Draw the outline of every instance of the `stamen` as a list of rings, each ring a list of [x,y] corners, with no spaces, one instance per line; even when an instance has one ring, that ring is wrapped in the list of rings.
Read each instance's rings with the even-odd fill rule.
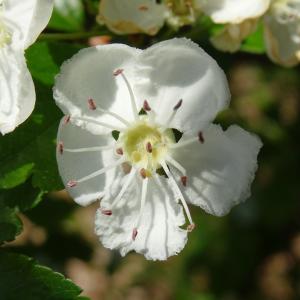
[[[152,146],[150,142],[149,141],[146,145],[146,150],[148,153],[152,153],[153,149],[152,150]]]
[[[143,179],[146,179],[147,177],[147,173],[145,168],[143,168],[140,170],[140,174]]]
[[[140,7],[139,5],[139,10],[142,11],[148,11],[149,7],[145,5],[141,5]]]
[[[132,239],[135,240],[137,233],[137,228],[138,228],[140,224],[141,218],[142,217],[145,205],[147,193],[148,182],[148,178],[144,179],[146,180],[143,180],[142,186],[141,203],[139,215],[137,220],[136,225],[133,230]]]
[[[111,205],[112,210],[113,208],[116,204],[122,197],[127,189],[131,183],[135,175],[137,170],[135,168],[131,168],[131,170],[127,177],[126,181],[122,187],[119,193]]]
[[[188,139],[184,141],[181,140],[177,143],[171,144],[168,146],[172,149],[175,149],[180,148],[186,146],[190,144],[198,141],[203,144],[205,141],[202,131],[200,131],[196,137],[189,139]]]
[[[83,117],[79,117],[75,116],[77,117],[71,117],[72,120],[78,120],[87,122],[98,125],[104,127],[114,130],[120,131],[124,131],[124,128],[120,128],[116,126],[111,125],[103,122],[88,118]]]
[[[164,126],[163,125],[164,130],[168,128],[169,128],[170,123],[172,122],[177,112],[182,105],[183,101],[184,100],[180,99],[177,104],[173,107],[173,109],[172,113]]]
[[[191,226],[192,225],[194,224],[188,207],[183,195],[174,178],[172,173],[170,171],[168,167],[165,162],[161,162],[161,165],[163,169],[167,175],[170,181],[171,181],[171,186],[172,184],[174,188],[180,197],[180,200],[183,206],[189,222]]]
[[[144,100],[143,107],[143,109],[147,112],[151,111],[151,108],[147,100]]]
[[[187,185],[187,176],[183,176],[180,178],[183,186],[186,187]]]
[[[130,97],[132,109],[134,116],[135,120],[138,120],[138,112],[136,104],[135,96],[134,95],[133,90],[127,78],[124,73],[124,70],[122,69],[118,69],[113,73],[115,77],[116,76],[121,75],[121,76],[125,83],[127,87],[128,91],[130,95]]]
[[[98,151],[110,149],[114,147],[114,145],[108,145],[104,146],[89,147],[81,148],[77,148],[73,149],[69,148],[63,148],[63,151],[66,152],[74,153],[91,152],[96,152]]]
[[[63,142],[59,142],[58,145],[58,150],[61,155],[62,155],[64,151],[64,147]]]
[[[116,162],[101,169],[88,175],[76,180],[70,180],[67,185],[68,187],[72,187],[76,186],[79,183],[84,182],[90,179],[94,178],[98,176],[115,167],[116,167],[121,164],[126,160],[122,157],[122,158],[116,161]],[[74,184],[75,182],[75,185]]]
[[[191,224],[187,226],[187,231],[190,232],[191,232],[195,229],[196,225],[195,224]]]
[[[103,209],[103,211],[101,208],[101,213],[105,215],[110,216],[112,215],[112,211],[110,210]]]
[[[70,121],[70,117],[71,119],[70,115],[66,115],[64,118],[63,124],[65,125],[69,123]]]
[[[117,154],[119,155],[123,155],[123,149],[121,148],[117,148],[116,151]]]
[[[181,172],[184,176],[186,175],[186,171],[184,167],[174,159],[170,156],[167,156],[166,159],[167,163],[168,162]]]
[[[94,100],[90,98],[89,100],[88,98],[88,103],[89,109],[94,110],[96,110],[105,114],[111,115],[113,117],[127,126],[130,126],[130,123],[128,122],[123,118],[117,114],[113,112],[111,112],[100,107],[96,105],[95,101]]]

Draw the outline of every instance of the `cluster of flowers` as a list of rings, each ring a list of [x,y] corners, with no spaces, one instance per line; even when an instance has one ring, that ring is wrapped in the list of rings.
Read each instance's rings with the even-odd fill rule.
[[[123,255],[132,250],[144,254],[147,259],[163,260],[181,251],[186,243],[188,234],[195,226],[187,203],[195,204],[209,213],[219,216],[226,214],[232,207],[249,197],[251,184],[257,167],[257,156],[262,144],[258,138],[237,126],[231,126],[225,132],[220,126],[212,124],[218,112],[226,108],[230,100],[230,94],[225,74],[214,60],[197,45],[188,39],[174,39],[158,43],[147,49],[142,50],[119,44],[92,47],[82,50],[62,66],[54,87],[54,99],[65,115],[60,124],[57,139],[57,158],[59,170],[66,188],[77,203],[87,205],[94,201],[101,201],[96,218],[96,231],[105,247],[118,250]],[[0,16],[1,97],[0,102],[0,129],[3,134],[11,131],[31,114],[35,100],[34,87],[24,59],[24,50],[33,42],[49,20],[53,6],[52,0],[2,0]],[[119,2],[130,9],[130,4],[143,1],[111,1],[101,1],[104,10],[119,12]],[[150,2],[138,8],[143,12],[158,8],[158,4]],[[146,28],[153,21],[146,18],[139,27]],[[131,28],[137,24],[126,22],[118,28]],[[138,15],[129,10],[133,18]],[[194,18],[192,8],[189,17]]]
[[[214,23],[224,25],[222,29],[211,38],[213,45],[220,50],[234,52],[239,50],[242,42],[252,33],[256,30],[258,23],[262,21],[264,28],[264,35],[267,54],[275,63],[289,67],[297,65],[300,61],[300,0],[164,0],[160,1],[150,0],[101,0],[99,19],[103,22],[113,31],[120,34],[136,33],[141,32],[151,35],[155,35],[163,25],[165,21],[176,28],[185,25],[193,24],[199,15],[206,15],[210,17]]]

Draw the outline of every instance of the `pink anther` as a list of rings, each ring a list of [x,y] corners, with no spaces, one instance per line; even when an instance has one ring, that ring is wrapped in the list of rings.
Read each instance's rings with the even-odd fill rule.
[[[71,116],[70,115],[66,115],[64,118],[64,122],[63,120],[64,125],[68,124],[70,122]]]
[[[118,69],[114,71],[113,74],[115,76],[117,76],[123,73],[124,69]]]
[[[205,140],[203,134],[201,130],[198,134],[198,138],[201,143],[203,144]]]
[[[187,183],[187,176],[183,176],[180,178],[183,186],[186,187]]]
[[[141,5],[140,7],[139,5],[139,10],[142,11],[148,11],[149,9],[149,7],[145,5]]]
[[[144,100],[143,107],[143,108],[147,113],[147,111],[151,111],[151,108],[147,100]]]
[[[183,101],[181,98],[175,106],[174,106],[173,110],[175,111],[179,109],[182,105]]]
[[[132,240],[134,241],[136,239],[138,232],[137,228],[134,228],[132,232]]]
[[[89,99],[88,100],[88,105],[90,110],[96,110],[97,106],[96,108],[96,104],[95,101],[91,98]]]
[[[112,215],[112,211],[111,210],[107,210],[103,209],[102,211],[101,209],[101,212],[103,215],[110,216]]]
[[[191,224],[187,226],[187,231],[190,232],[191,232],[195,229],[196,225],[195,224]]]
[[[74,180],[70,180],[67,184],[67,187],[72,188],[76,186],[77,184],[78,183]]]
[[[152,153],[153,150],[152,145],[149,141],[146,145],[146,149],[148,153]]]
[[[64,151],[64,147],[63,142],[59,142],[58,145],[58,150],[61,155],[62,155]]]
[[[143,179],[146,179],[147,175],[146,169],[142,168],[140,171],[140,174]]]
[[[123,149],[121,148],[117,148],[116,151],[117,154],[119,155],[123,155]]]

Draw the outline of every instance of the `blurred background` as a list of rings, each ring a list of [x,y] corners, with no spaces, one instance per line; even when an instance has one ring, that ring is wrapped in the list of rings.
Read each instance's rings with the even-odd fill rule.
[[[192,26],[184,26],[175,31],[165,25],[154,38],[141,34],[118,36],[94,22],[98,11],[98,1],[78,1],[78,8],[64,15],[62,10],[57,9],[46,31],[40,38],[39,42],[27,51],[28,64],[35,78],[39,96],[50,82],[40,79],[37,64],[33,58],[46,44],[49,54],[57,65],[81,48],[91,45],[119,42],[138,47],[145,48],[156,42],[177,36],[187,36],[204,48],[220,65],[225,71],[230,84],[232,99],[230,108],[219,115],[215,121],[225,128],[231,124],[236,123],[260,136],[264,144],[259,156],[259,166],[250,199],[234,208],[227,216],[220,218],[209,215],[196,206],[191,208],[197,228],[190,234],[188,243],[180,254],[163,262],[146,261],[143,256],[132,253],[123,258],[116,252],[103,248],[94,232],[94,220],[97,204],[86,207],[78,207],[64,190],[49,193],[32,209],[20,214],[24,227],[23,232],[13,241],[3,246],[14,252],[26,254],[37,259],[39,263],[62,273],[83,289],[82,295],[94,300],[108,299],[113,300],[170,300],[293,300],[300,299],[300,115],[300,68],[296,67],[288,69],[275,65],[264,55],[263,50],[247,49],[234,54],[228,54],[215,50],[208,40],[213,27],[207,19],[201,20]],[[39,114],[37,109],[29,122],[37,122]],[[54,49],[63,53],[59,58]],[[30,179],[22,185],[32,184]],[[54,147],[53,143],[53,157],[48,159],[54,160]],[[57,109],[56,115],[61,116]]]

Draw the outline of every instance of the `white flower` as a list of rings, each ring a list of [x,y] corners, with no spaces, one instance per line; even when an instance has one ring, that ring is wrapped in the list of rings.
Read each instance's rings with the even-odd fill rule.
[[[300,0],[274,0],[268,13],[264,18],[265,28],[265,40],[269,57],[276,63],[289,67],[297,65],[300,61]]]
[[[150,0],[102,0],[100,3],[98,20],[107,25],[110,30],[118,34],[124,34],[145,33],[149,35],[155,35],[164,24],[165,20],[173,27],[176,29],[181,26],[191,24],[195,22],[195,14],[199,14],[199,7],[197,3],[200,0],[163,0],[162,3],[156,3],[156,1]]]
[[[49,21],[51,14],[53,5],[52,0],[0,0],[0,99],[0,132],[3,134],[13,131],[16,127],[28,118],[34,108],[35,98],[35,92],[33,82],[30,74],[27,68],[24,54],[24,50],[32,44]]]
[[[256,30],[257,21],[268,9],[270,4],[270,0],[242,0],[244,1],[236,0],[199,0],[201,7],[205,14],[209,15],[216,24],[225,24],[224,29],[217,33],[211,40],[213,44],[216,48],[224,51],[233,52],[239,50],[242,42],[246,37]]]
[[[201,206],[206,212],[220,216],[226,214],[233,206],[250,196],[250,185],[257,167],[257,155],[261,146],[260,140],[237,126],[231,126],[224,132],[220,126],[211,124],[217,113],[228,106],[230,95],[225,75],[215,61],[194,43],[186,39],[173,39],[156,44],[144,51],[119,44],[100,46],[84,49],[63,65],[55,84],[54,95],[57,103],[66,115],[59,125],[57,155],[60,174],[69,192],[78,204],[86,205],[101,197],[101,205],[96,217],[96,231],[105,247],[119,250],[122,256],[132,250],[144,254],[147,259],[162,260],[181,251],[187,240],[187,233],[195,227],[186,202]],[[185,215],[189,224],[186,229],[180,227],[185,224]],[[175,142],[180,135],[178,131],[182,133],[180,140]],[[111,133],[113,129],[115,138]]]

